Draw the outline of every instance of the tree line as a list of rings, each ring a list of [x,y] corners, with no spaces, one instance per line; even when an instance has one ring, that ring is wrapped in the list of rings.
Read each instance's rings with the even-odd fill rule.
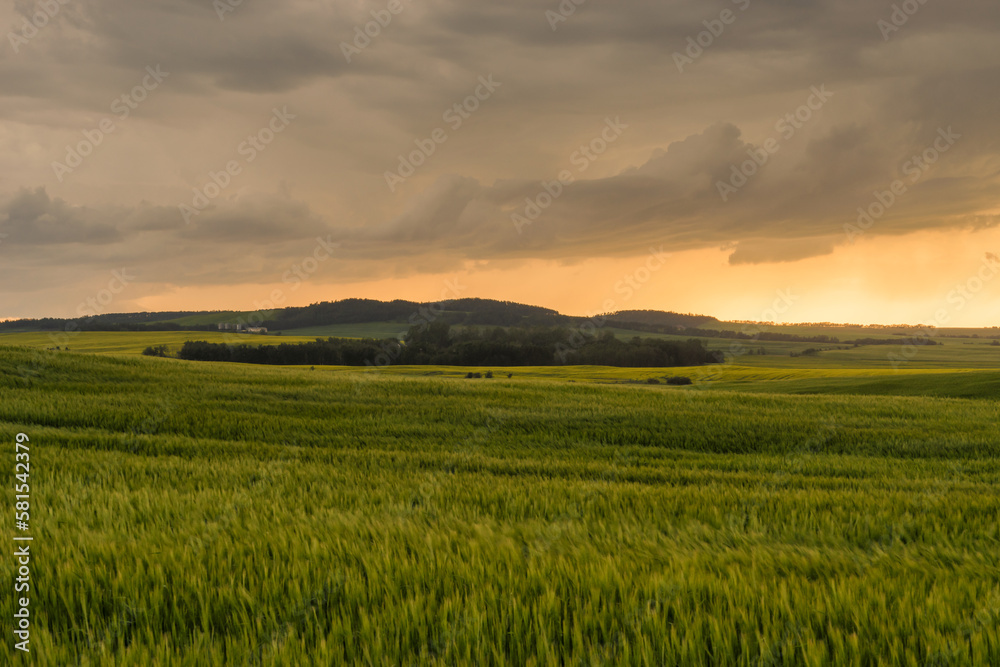
[[[619,328],[642,332],[678,335],[700,338],[717,338],[735,340],[747,340],[771,342],[838,344],[843,342],[837,337],[825,335],[804,335],[767,331],[758,331],[750,333],[743,331],[707,329],[679,326],[664,326],[635,321],[627,321],[609,318]],[[880,345],[895,345],[902,344],[899,339],[887,338],[864,338],[844,342],[855,346]],[[926,340],[916,344],[935,345],[940,343]]]
[[[561,327],[533,328],[454,329],[447,322],[437,321],[424,326],[411,328],[403,340],[350,339],[328,338],[306,343],[285,343],[277,345],[230,344],[189,341],[183,345],[178,357],[188,360],[287,365],[387,366],[392,365],[510,366],[596,365],[626,367],[654,367],[695,366],[723,362],[721,354],[709,350],[699,340],[671,341],[636,337],[627,341],[618,340],[611,331],[586,333]]]

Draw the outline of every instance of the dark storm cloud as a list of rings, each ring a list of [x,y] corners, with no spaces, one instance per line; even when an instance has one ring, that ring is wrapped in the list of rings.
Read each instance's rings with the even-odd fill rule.
[[[844,228],[856,220],[856,208],[870,205],[876,192],[886,191],[897,177],[907,182],[907,191],[869,233],[896,234],[947,226],[964,227],[989,225],[992,219],[975,216],[973,212],[996,205],[996,172],[957,174],[956,170],[914,171],[911,161],[942,138],[938,131],[894,144],[891,150],[879,144],[879,130],[849,125],[834,127],[805,145],[805,149],[781,165],[765,165],[725,202],[720,195],[719,182],[730,182],[734,165],[748,164],[751,150],[760,155],[761,147],[745,141],[737,127],[722,123],[659,151],[644,164],[608,178],[573,181],[550,203],[543,182],[507,181],[488,186],[469,178],[443,177],[400,216],[383,226],[334,232],[347,249],[361,256],[384,256],[448,248],[470,259],[497,257],[537,257],[575,259],[597,256],[627,256],[653,242],[678,250],[739,243],[730,260],[734,263],[788,261],[830,252],[833,246],[851,241]],[[975,155],[983,149],[966,141],[964,155]],[[947,150],[960,151],[964,134],[953,132],[956,143]],[[898,174],[900,166],[910,164],[910,172]]]
[[[118,265],[132,267],[143,282],[168,282],[179,285],[236,284],[268,279],[267,268],[274,272],[306,255],[329,230],[303,203],[279,196],[256,196],[205,210],[188,226],[176,208],[145,204],[133,207],[111,206],[99,208],[73,206],[38,189],[21,192],[0,209],[0,248],[5,260],[0,266],[0,279],[9,287],[29,281],[35,286],[55,276],[21,275],[11,257],[37,265],[49,264],[60,272],[86,271]]]
[[[930,0],[885,39],[877,21],[891,19],[894,2],[855,0],[583,3],[557,24],[545,11],[559,12],[559,1],[403,0],[404,9],[349,63],[341,48],[388,2],[242,2],[220,20],[211,2],[98,0],[70,3],[17,54],[6,44],[0,56],[1,118],[18,127],[0,138],[24,152],[0,158],[6,200],[0,206],[2,270],[13,270],[12,248],[26,261],[85,269],[131,258],[157,280],[169,275],[176,284],[234,284],[302,255],[318,236],[342,242],[345,259],[332,272],[346,279],[437,269],[466,259],[531,258],[566,260],[634,255],[656,243],[672,250],[732,246],[732,264],[788,261],[821,254],[849,241],[843,226],[904,172],[906,162],[931,147],[942,128],[962,136],[866,233],[871,237],[937,228],[976,228],[994,225],[1000,149],[996,120],[1000,115],[1000,5],[987,0]],[[84,184],[60,198],[35,175],[21,176],[20,161],[35,160],[43,173],[71,139],[51,132],[87,127],[149,65],[162,64],[172,76],[116,140],[123,150],[153,124],[134,181],[164,180],[147,203],[137,203],[119,163],[93,158],[80,180],[101,189],[103,203],[71,203],[90,192]],[[301,115],[292,132],[241,176],[239,198],[230,192],[186,226],[175,206],[233,155],[230,127],[254,127],[277,94]],[[441,112],[468,93],[477,76],[493,72],[505,85],[394,198],[385,189],[383,172],[441,121]],[[553,203],[519,231],[513,221],[566,166],[565,157],[617,112],[627,124],[628,161],[574,175]],[[813,86],[827,85],[834,95],[752,178],[723,201],[718,186],[775,132],[774,121],[802,105]],[[736,18],[680,73],[673,57],[725,10]],[[263,196],[267,178],[311,183],[297,199]],[[184,166],[174,167],[160,157],[171,142],[187,140]],[[11,29],[36,9],[33,3],[17,2]],[[167,164],[152,177],[141,169]]]
[[[0,215],[0,233],[5,234],[5,242],[12,246],[38,246],[68,244],[105,244],[120,241],[122,237],[117,228],[108,222],[105,213],[82,207],[74,207],[59,199],[51,199],[43,187],[33,191],[23,190],[4,206]]]

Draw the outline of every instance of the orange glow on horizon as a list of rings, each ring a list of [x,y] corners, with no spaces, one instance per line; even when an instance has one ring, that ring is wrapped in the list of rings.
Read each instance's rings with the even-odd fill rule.
[[[303,306],[313,302],[357,298],[424,301],[471,297],[505,300],[546,307],[570,315],[592,315],[608,311],[650,309],[709,315],[728,321],[830,322],[869,324],[917,324],[930,321],[941,308],[948,311],[948,326],[992,326],[1000,321],[1000,282],[986,280],[960,304],[955,290],[971,281],[971,290],[988,251],[1000,250],[1000,230],[970,232],[927,232],[898,237],[861,238],[853,245],[838,246],[831,254],[792,262],[733,266],[728,263],[729,250],[712,249],[674,253],[658,265],[649,255],[624,259],[590,259],[567,265],[549,261],[469,263],[464,270],[454,273],[336,284],[325,283],[321,273],[295,291],[282,284],[199,287],[162,286],[159,294],[135,300],[129,305],[138,310],[251,310],[267,307],[276,289],[283,295],[279,306]],[[772,305],[783,293],[791,303],[775,319]]]

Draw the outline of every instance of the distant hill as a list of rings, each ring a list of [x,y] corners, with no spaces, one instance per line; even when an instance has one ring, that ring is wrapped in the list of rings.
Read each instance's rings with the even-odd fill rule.
[[[620,323],[635,323],[649,326],[660,327],[695,328],[707,324],[720,324],[716,317],[651,310],[628,310],[626,311],[618,311],[605,316],[609,322]]]
[[[349,299],[260,312],[218,311],[190,311],[118,313],[71,319],[49,318],[0,322],[0,331],[169,331],[186,330],[195,331],[216,330],[219,323],[239,323],[261,325],[274,332],[338,325],[374,323],[398,323],[401,331],[433,321],[442,321],[459,326],[542,327],[576,326],[588,321],[583,317],[565,315],[551,309],[508,301],[472,298],[465,298],[432,303],[395,300],[387,302],[367,299]],[[688,329],[719,321],[712,317],[659,311],[623,311],[604,316],[608,323],[622,328],[629,323],[641,329]]]
[[[77,318],[51,318],[8,320],[0,323],[0,331],[101,331],[200,330],[208,327],[192,327],[173,321],[198,316],[208,316],[219,321],[225,321],[225,316],[221,314],[214,318],[211,311],[166,311],[162,312],[113,313]]]
[[[351,324],[373,322],[404,322],[412,313],[420,311],[421,303],[399,300],[388,302],[364,299],[347,299],[341,301],[316,303],[303,307],[290,307],[274,311],[273,317],[265,321],[263,326],[276,330],[286,330],[336,324]]]
[[[276,311],[272,319],[265,321],[264,326],[275,330],[289,330],[328,325],[379,322],[398,322],[410,325],[419,325],[432,320],[441,320],[453,325],[478,326],[551,326],[569,323],[572,319],[550,309],[504,301],[468,298],[431,303],[422,303],[398,300],[389,302],[361,299],[350,299],[334,302],[323,302],[304,307],[294,307]]]

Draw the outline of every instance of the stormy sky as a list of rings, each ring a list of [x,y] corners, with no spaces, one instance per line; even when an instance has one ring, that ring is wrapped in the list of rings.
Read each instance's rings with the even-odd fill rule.
[[[770,319],[783,294],[782,321],[925,322],[945,311],[948,325],[1000,325],[993,255],[1000,252],[1000,127],[1000,6],[993,0],[705,0],[659,1],[259,0],[15,0],[0,15],[7,31],[0,57],[0,317],[74,316],[101,295],[96,311],[245,309],[357,297],[432,301],[453,296],[513,299],[578,314],[639,307],[705,313],[729,319]]]

